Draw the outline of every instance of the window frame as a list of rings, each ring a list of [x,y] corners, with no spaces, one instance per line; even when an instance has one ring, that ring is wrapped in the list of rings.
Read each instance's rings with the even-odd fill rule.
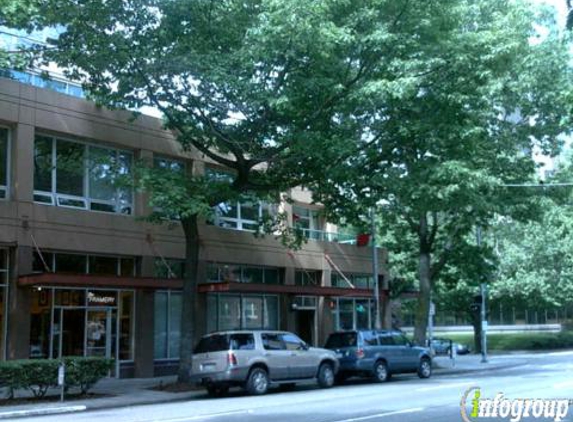
[[[181,291],[173,290],[157,290],[154,295],[154,303],[156,294],[166,294],[166,299],[167,297],[165,312],[167,320],[165,341],[166,351],[166,357],[156,357],[155,352],[155,338],[154,339],[153,359],[158,362],[163,361],[172,361],[180,359],[179,352],[178,348],[172,347],[170,339],[171,333],[172,323],[171,306],[172,296],[175,295],[183,296]],[[177,349],[177,356],[173,356],[172,349]],[[156,332],[155,322],[154,324],[153,331],[155,336]],[[181,326],[178,334],[181,336]],[[155,308],[154,311],[154,316],[155,314]]]
[[[51,178],[50,182],[51,186],[50,192],[35,189],[35,185],[33,192],[33,200],[36,204],[56,206],[61,208],[78,209],[94,212],[117,215],[130,216],[135,215],[135,211],[134,188],[129,189],[130,201],[125,203],[126,206],[122,207],[122,203],[120,199],[120,188],[114,188],[116,199],[112,200],[95,199],[91,197],[90,176],[90,148],[105,149],[113,152],[118,163],[121,153],[130,155],[129,163],[131,172],[134,160],[134,152],[130,150],[113,147],[106,144],[103,145],[60,136],[52,135],[40,132],[35,134],[34,145],[34,156],[36,147],[36,139],[40,136],[51,140],[51,167],[50,172]],[[57,181],[57,149],[58,141],[67,142],[83,146],[82,196],[72,195],[58,192]],[[110,206],[114,207],[115,211],[108,211],[93,209],[92,204],[99,205]],[[78,201],[79,205],[71,205],[62,202],[65,201]],[[121,211],[123,208],[127,208],[131,211],[127,213]],[[41,201],[36,198],[43,198],[48,201]]]

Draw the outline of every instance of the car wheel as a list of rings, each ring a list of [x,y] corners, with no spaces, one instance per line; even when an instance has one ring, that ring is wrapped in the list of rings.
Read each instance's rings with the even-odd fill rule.
[[[215,397],[220,397],[225,396],[228,392],[230,387],[226,386],[210,385],[208,386],[207,387],[207,391],[210,396]]]
[[[417,372],[419,377],[422,378],[430,378],[432,371],[431,361],[427,357],[423,357],[420,361]]]
[[[331,364],[327,363],[322,363],[319,368],[318,373],[317,379],[318,381],[318,385],[322,388],[329,388],[334,385],[335,377],[333,368]]]
[[[373,370],[374,379],[375,381],[380,383],[388,381],[389,380],[390,376],[386,362],[383,361],[379,361],[375,363]]]
[[[254,367],[250,372],[246,384],[245,388],[248,393],[252,395],[262,395],[266,393],[269,387],[269,379],[268,374],[266,370],[260,367]]]

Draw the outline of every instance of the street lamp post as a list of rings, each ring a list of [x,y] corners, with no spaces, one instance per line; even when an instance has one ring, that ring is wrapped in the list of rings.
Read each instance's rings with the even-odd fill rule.
[[[370,210],[371,228],[372,250],[372,260],[374,289],[375,303],[375,320],[374,325],[375,329],[381,329],[380,306],[380,296],[379,279],[378,275],[379,271],[378,256],[376,245],[376,239],[375,208],[371,206]]]
[[[487,330],[486,307],[486,295],[487,291],[486,284],[482,282],[480,285],[481,302],[480,311],[480,320],[481,328],[480,332],[481,334],[480,338],[481,346],[481,363],[487,363]],[[478,226],[476,232],[476,238],[477,246],[481,248],[481,227]]]

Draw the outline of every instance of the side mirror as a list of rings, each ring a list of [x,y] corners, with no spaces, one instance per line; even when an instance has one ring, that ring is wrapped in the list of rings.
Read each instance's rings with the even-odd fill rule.
[[[307,351],[305,350],[309,350],[309,345],[307,343],[303,342],[302,344],[301,342],[301,349]]]

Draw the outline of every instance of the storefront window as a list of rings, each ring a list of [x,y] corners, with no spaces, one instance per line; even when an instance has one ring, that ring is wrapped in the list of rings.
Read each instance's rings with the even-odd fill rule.
[[[51,321],[52,297],[52,289],[35,290],[32,293],[31,313],[30,352],[30,358],[34,359],[39,358],[46,358],[50,356],[50,333]]]
[[[367,329],[372,328],[373,324],[372,312],[373,306],[373,301],[369,299],[340,298],[335,300],[335,306],[333,310],[335,323],[335,330]]]
[[[181,322],[181,309],[182,303],[181,292],[164,291],[155,293],[155,315],[154,338],[154,353],[155,359],[177,359],[179,356],[180,332]]]
[[[120,331],[119,354],[119,360],[133,360],[133,342],[134,338],[133,334],[134,314],[134,296],[133,292],[120,292]]]
[[[134,277],[136,272],[136,262],[135,258],[129,257],[121,258],[109,256],[43,252],[40,254],[34,251],[33,258],[33,272],[37,273],[48,272],[103,275],[117,276]]]
[[[259,295],[209,295],[207,299],[207,327],[208,331],[228,330],[237,329],[278,329],[278,298],[275,296]]]

